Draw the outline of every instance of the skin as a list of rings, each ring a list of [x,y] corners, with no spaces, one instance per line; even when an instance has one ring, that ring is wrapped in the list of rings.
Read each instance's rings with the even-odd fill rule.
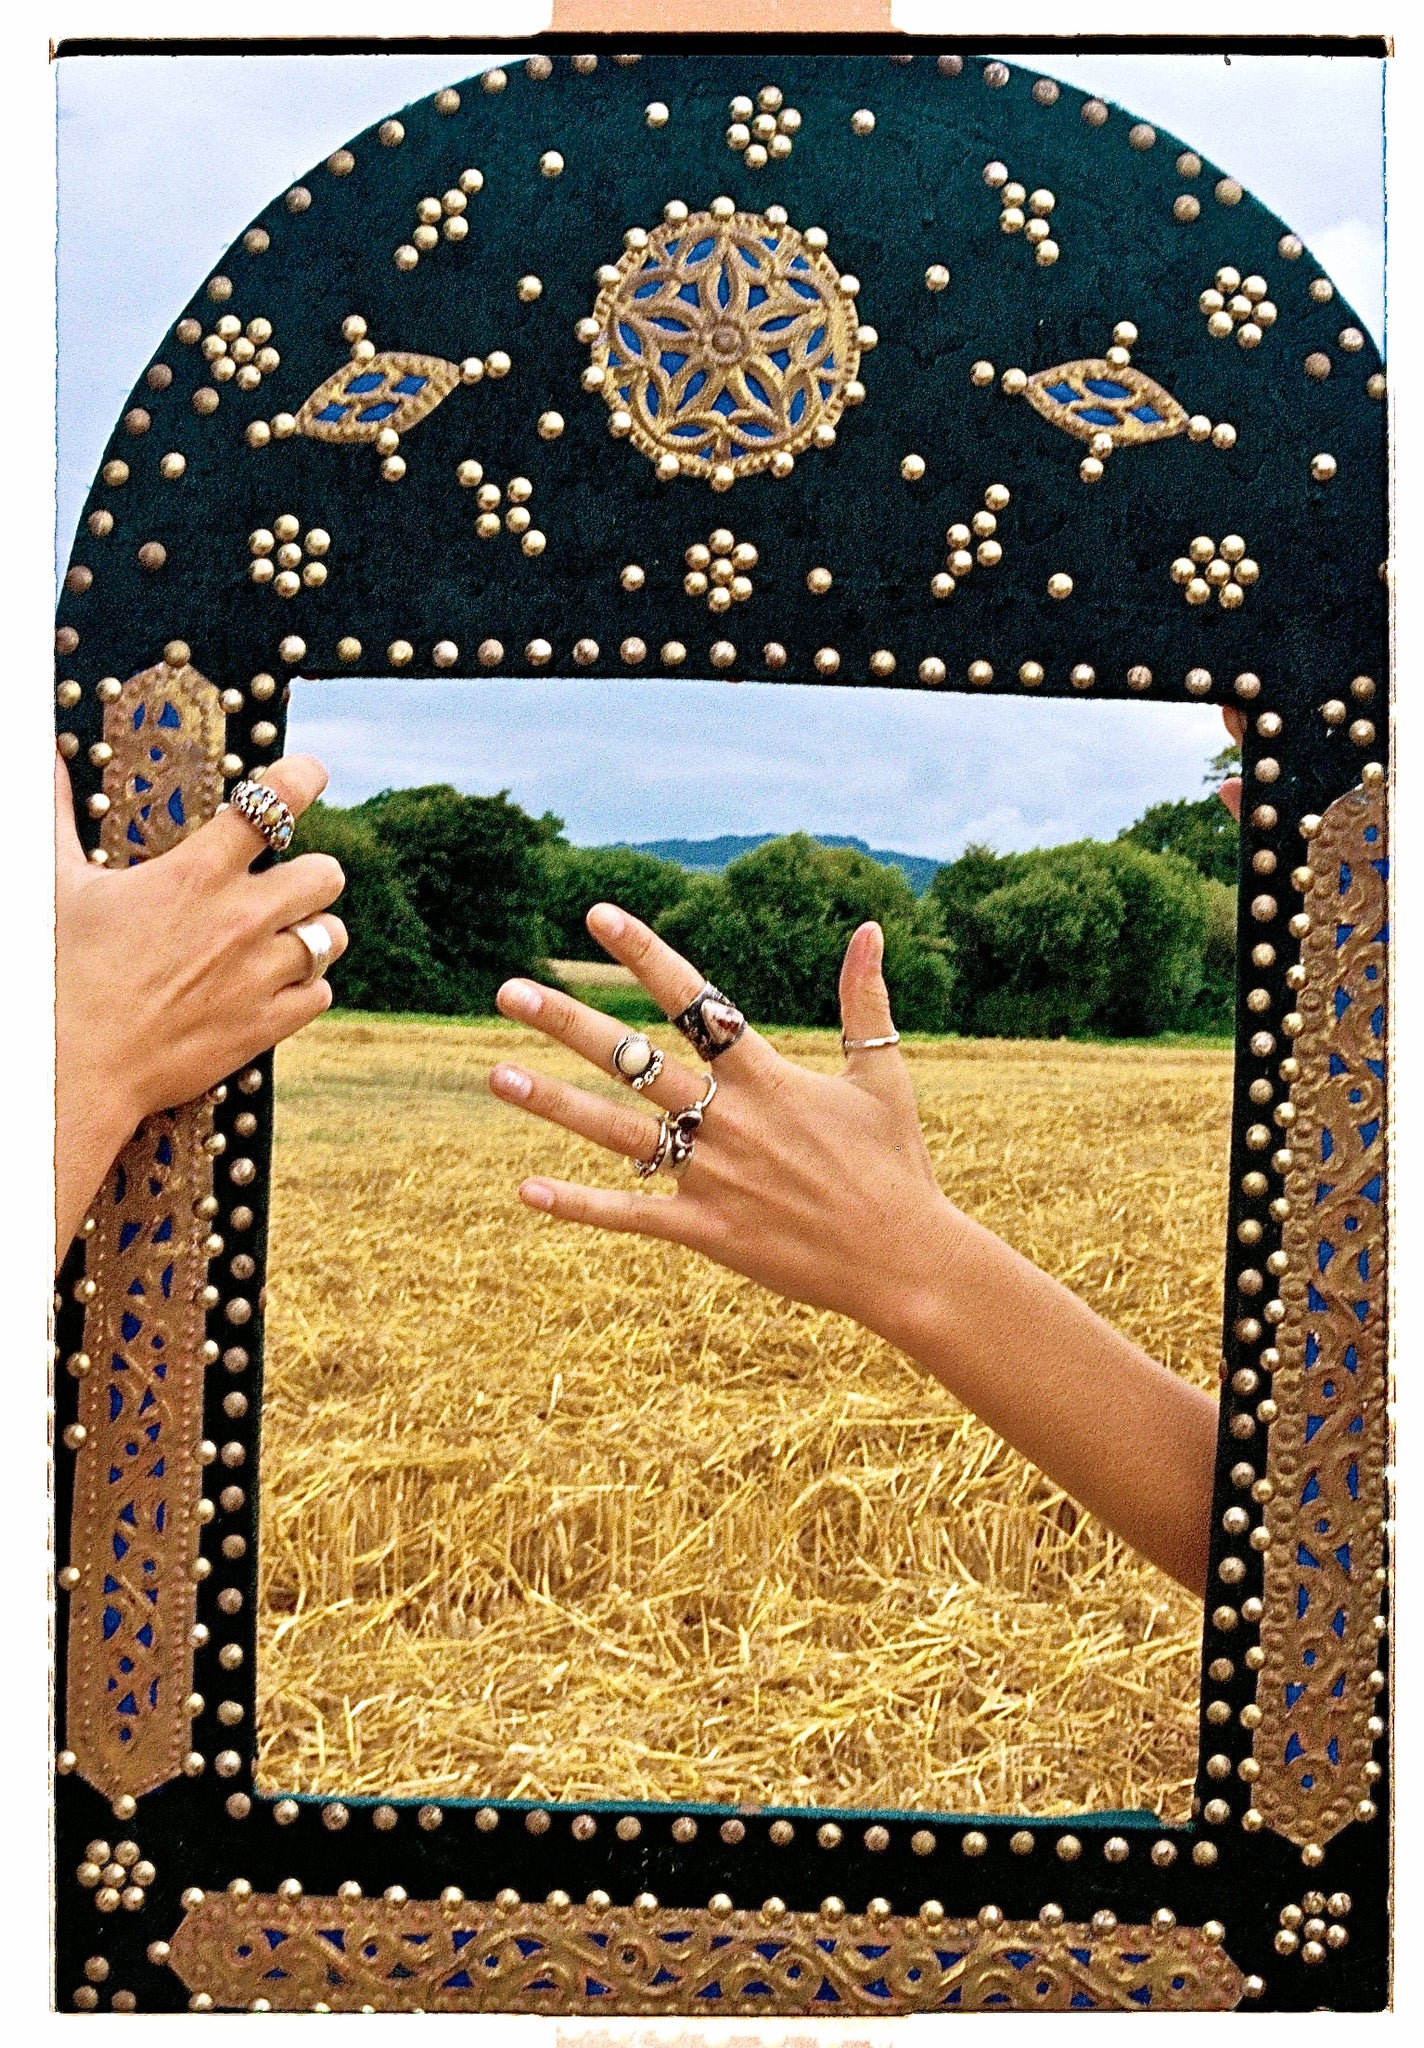
[[[254,875],[249,868],[265,846],[256,828],[227,807],[166,854],[123,870],[90,865],[77,836],[68,771],[56,756],[56,1268],[119,1151],[146,1115],[192,1100],[240,1065],[301,1028],[330,1007],[331,989],[325,978],[303,986],[309,955],[287,926],[316,920],[327,926],[337,958],[348,945],[345,925],[326,910],[345,884],[340,864],[324,854],[307,854]],[[299,815],[326,787],[326,769],[312,757],[294,756],[275,763],[261,778]]]
[[[906,1063],[895,1048],[850,1053],[842,1076],[818,1075],[792,1064],[750,1027],[715,1063],[718,1093],[672,1200],[531,1177],[519,1187],[522,1202],[559,1220],[656,1237],[694,1249],[790,1299],[846,1314],[906,1353],[1128,1543],[1195,1592],[1205,1589],[1218,1404],[1155,1362],[1063,1287],[961,1211],[936,1184]],[[494,1095],[631,1160],[652,1157],[658,1124],[632,1097],[617,1103],[505,1061],[488,1082]],[[586,918],[592,934],[672,1017],[695,997],[705,978],[644,925],[612,904],[599,904]],[[523,979],[506,982],[497,999],[501,1012],[579,1053],[605,1075],[624,1027],[563,993]],[[879,925],[867,923],[852,936],[840,974],[840,1006],[846,1038],[884,1037],[893,1030]],[[669,1059],[644,1098],[673,1111],[700,1099],[705,1071]],[[1231,815],[1239,817],[1242,784],[1234,777],[1219,792]],[[1238,742],[1245,721],[1234,708],[1223,714]],[[1113,1420],[1111,1456],[1104,1457],[1104,1417]]]

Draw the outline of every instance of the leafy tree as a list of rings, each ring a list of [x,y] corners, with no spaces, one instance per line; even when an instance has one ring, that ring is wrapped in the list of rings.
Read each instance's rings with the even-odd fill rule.
[[[622,846],[578,848],[560,839],[551,841],[544,849],[545,913],[549,934],[549,952],[556,958],[602,962],[607,956],[585,927],[585,914],[596,901],[612,902],[653,926],[686,894],[691,876],[680,864]]]
[[[1209,760],[1203,781],[1215,790],[1224,779],[1242,774],[1242,759],[1241,742],[1233,739]]]
[[[693,876],[683,899],[661,918],[660,932],[738,1002],[757,1023],[833,1025],[839,1021],[837,987],[840,964],[851,933],[867,918],[877,918],[885,932],[885,974],[898,1024],[907,1029],[937,1031],[950,1027],[953,973],[933,917],[915,897],[903,874],[851,849],[826,847],[801,833],[770,840],[730,863],[720,875]]]
[[[1182,856],[1208,878],[1234,887],[1237,881],[1240,837],[1237,823],[1216,795],[1204,799],[1164,802],[1150,807],[1139,820],[1118,835],[1119,842],[1130,841],[1152,852],[1172,852]],[[1221,773],[1239,772],[1239,750],[1235,751],[1234,766],[1224,755],[1218,759],[1226,763]],[[1213,773],[1213,782],[1223,778]]]
[[[1086,841],[1002,857],[975,847],[937,875],[930,894],[940,908],[959,972],[958,1028],[986,1035],[1054,1036],[1093,1031],[1132,1036],[1196,1027],[1208,932],[1207,885],[1186,861],[1171,853],[1155,854],[1124,840],[1108,845]]]
[[[561,828],[550,815],[536,820],[509,800],[507,791],[492,797],[466,796],[447,785],[432,785],[380,793],[354,811],[393,859],[400,882],[426,930],[429,947],[446,984],[446,1009],[459,1013],[488,1013],[500,982],[513,974],[539,974],[549,946],[544,914],[543,850]]]
[[[346,875],[345,889],[335,908],[350,930],[350,950],[329,969],[329,977],[336,1002],[360,1009],[444,1012],[451,1006],[446,978],[431,952],[427,931],[406,893],[393,854],[379,842],[370,823],[353,812],[316,802],[299,819],[292,846],[293,853],[324,852],[338,859]]]
[[[1229,1034],[1234,1024],[1237,901],[1235,888],[1208,878],[1204,883],[1204,901],[1208,926],[1203,952],[1203,982],[1194,1007],[1190,1029]]]
[[[1117,1036],[1143,1036],[1190,1028],[1203,983],[1208,923],[1203,880],[1190,863],[1172,852],[1154,854],[1129,843],[1105,846],[1101,852],[1124,906],[1123,922],[1114,945],[1110,996],[1100,1011],[1099,1028]]]

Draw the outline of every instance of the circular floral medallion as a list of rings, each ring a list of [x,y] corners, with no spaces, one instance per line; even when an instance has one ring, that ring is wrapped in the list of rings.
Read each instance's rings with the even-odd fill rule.
[[[665,224],[627,250],[593,308],[599,331],[590,346],[615,435],[629,438],[666,478],[685,473],[725,490],[736,477],[769,468],[777,475],[789,475],[796,454],[809,445],[830,446],[859,365],[856,305],[827,256],[795,229],[755,214],[738,213],[724,220],[699,212],[680,222]]]

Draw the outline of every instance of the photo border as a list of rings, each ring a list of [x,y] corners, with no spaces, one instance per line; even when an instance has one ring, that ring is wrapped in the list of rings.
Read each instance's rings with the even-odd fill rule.
[[[125,1150],[59,1278],[55,1512],[64,1562],[59,1575],[56,1996],[61,2006],[203,2010],[224,2007],[846,2016],[961,2009],[1377,2008],[1387,1996],[1384,1590],[1386,1399],[1384,1186],[1361,1209],[1357,1184],[1384,1151],[1385,742],[1380,645],[1368,625],[1354,702],[1330,696],[1307,674],[1159,683],[1153,698],[1238,705],[1247,715],[1225,1354],[1194,1819],[1181,1828],[1122,1813],[1059,1820],[834,1809],[276,1797],[252,1792],[262,1255],[270,1148],[271,1055],[194,1104],[148,1121]],[[336,673],[248,622],[230,591],[200,652],[137,621],[128,660],[85,639],[93,551],[80,531],[57,616],[58,723],[90,852],[114,861],[160,853],[213,811],[252,755],[280,749],[286,672]],[[153,411],[199,396],[202,362],[154,360],[118,426],[86,513],[105,506]],[[108,1471],[133,1477],[123,1502],[158,1531],[155,1599],[120,1573]],[[152,1691],[121,1745],[112,1696],[120,1648]],[[211,326],[253,246],[243,237],[185,315]],[[1288,1038],[1298,1071],[1268,1120],[1249,1092]],[[1385,496],[1384,459],[1362,410],[1350,488]],[[1352,1198],[1318,1195],[1320,1134],[1328,1130]],[[1352,1232],[1353,1280],[1320,1264],[1330,1218]],[[141,1413],[183,1463],[154,1473],[134,1429]],[[930,688],[1018,695],[1016,680],[923,675]],[[142,1377],[143,1393],[112,1410],[110,1358]],[[973,56],[954,59],[993,91],[1022,74]],[[253,228],[269,238],[303,207],[288,193]],[[123,500],[124,531],[165,486],[142,481]],[[1326,1654],[1329,1681],[1298,1678],[1305,1652]],[[210,681],[198,661],[226,676],[257,671],[247,692]],[[896,53],[940,57],[945,45],[904,38]],[[1138,693],[1103,674],[1098,697]],[[1078,686],[1048,679],[1036,694],[1066,697]],[[562,58],[565,38],[520,45]],[[239,1238],[252,1270],[230,1272]]]

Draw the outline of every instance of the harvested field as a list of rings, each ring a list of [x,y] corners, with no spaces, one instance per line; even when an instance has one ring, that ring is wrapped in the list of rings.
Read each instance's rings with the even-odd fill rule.
[[[432,1024],[340,1013],[280,1049],[261,1517],[260,1784],[274,1790],[912,1807],[964,1812],[1140,1807],[1185,1817],[1195,1752],[1199,1604],[1092,1521],[903,1357],[839,1317],[793,1306],[670,1246],[576,1232],[520,1208],[514,1183],[536,1169],[618,1183],[624,1167],[492,1101],[487,1068],[508,1055],[588,1078],[580,1063],[509,1024]],[[939,1179],[953,1197],[1186,1377],[1215,1385],[1231,1054],[1225,1051],[925,1040],[908,1044]],[[832,1036],[776,1033],[784,1051],[818,1065],[839,1062]]]

